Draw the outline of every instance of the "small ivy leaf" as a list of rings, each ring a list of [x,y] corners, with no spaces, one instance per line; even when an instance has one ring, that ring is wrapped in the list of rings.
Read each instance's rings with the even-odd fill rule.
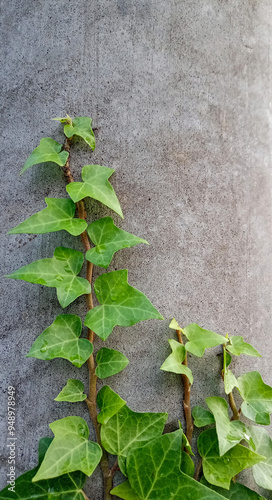
[[[58,500],[66,498],[70,500],[84,500],[82,489],[86,479],[86,475],[79,471],[78,471],[63,475],[57,478],[40,481],[36,483],[31,482],[37,472],[47,450],[53,439],[51,438],[42,438],[39,443],[39,465],[33,469],[16,478],[15,483],[15,492],[9,491],[10,485],[3,489],[0,493],[1,500],[31,500],[35,499],[44,500],[54,500],[54,499]]]
[[[169,328],[176,330],[182,331],[182,328],[180,328],[177,321],[173,318],[169,325]]]
[[[141,499],[134,491],[130,485],[129,481],[125,481],[116,487],[112,489],[110,493],[115,496],[124,500],[141,500]]]
[[[253,371],[240,376],[237,381],[238,383],[238,388],[241,395],[244,400],[241,407],[242,413],[248,418],[259,424],[266,425],[270,425],[270,414],[272,411],[272,387],[264,383],[259,372]]]
[[[182,330],[184,334],[189,341],[185,345],[186,350],[192,354],[199,357],[203,356],[206,348],[209,348],[224,344],[228,341],[226,338],[212,331],[201,328],[198,324],[192,323]]]
[[[65,151],[61,151],[63,147],[61,144],[51,138],[42,138],[38,147],[36,147],[26,161],[22,169],[21,170],[20,174],[23,174],[26,170],[32,166],[40,163],[49,162],[54,162],[60,166],[64,166],[68,158],[69,153]]]
[[[181,451],[181,455],[180,470],[185,474],[193,478],[195,470],[194,463],[190,456],[184,451]]]
[[[45,198],[45,201],[48,207],[31,216],[23,222],[8,232],[8,234],[41,234],[64,230],[65,230],[75,237],[79,235],[87,228],[87,222],[79,218],[74,218],[76,206],[71,199]]]
[[[69,195],[75,203],[88,196],[99,201],[109,208],[113,210],[123,218],[123,214],[117,197],[113,188],[107,179],[113,174],[114,170],[104,166],[94,165],[85,165],[82,170],[82,176],[83,182],[74,182],[67,185],[66,189]]]
[[[95,137],[91,125],[93,119],[86,117],[77,117],[72,120],[72,124],[70,123],[64,125],[64,132],[66,137],[70,138],[74,135],[80,136],[91,148],[94,152],[95,146]]]
[[[208,425],[215,423],[215,420],[213,414],[207,410],[202,408],[201,406],[195,406],[192,411],[192,415],[194,419],[194,425],[199,428]]]
[[[187,366],[182,364],[184,360],[186,355],[186,351],[184,345],[180,344],[180,343],[173,339],[167,339],[170,345],[172,350],[172,355],[171,353],[160,368],[161,370],[186,375],[188,378],[191,385],[193,382],[193,377],[192,372]]]
[[[35,482],[44,479],[53,478],[68,473],[79,470],[88,476],[92,474],[100,461],[102,454],[101,449],[99,445],[88,440],[89,436],[89,431],[86,421],[80,417],[73,416],[63,418],[52,423],[49,426],[55,436],[45,455],[44,459],[38,471],[32,480]]]
[[[101,348],[98,352],[96,357],[96,361],[97,365],[95,372],[97,376],[101,379],[103,379],[116,374],[123,370],[129,363],[129,361],[127,357],[117,350],[106,348]]]
[[[263,454],[266,458],[266,460],[260,464],[253,465],[253,474],[255,481],[257,485],[268,490],[272,490],[272,440],[270,436],[265,429],[258,427],[254,426],[250,426],[249,431],[255,446],[257,453]]]
[[[233,373],[230,369],[226,369],[225,371],[224,369],[224,385],[226,394],[230,394],[234,388],[234,387],[238,387],[238,383],[236,378]]]
[[[198,448],[200,456],[203,458],[203,472],[205,477],[208,482],[216,486],[219,486],[225,489],[229,489],[231,479],[243,470],[265,460],[265,457],[262,456],[239,444],[237,444],[223,455],[224,456],[220,457],[217,435],[215,429],[210,429],[202,432],[198,439]]]
[[[79,338],[81,333],[81,319],[75,315],[58,315],[53,323],[42,333],[39,336],[33,344],[26,357],[32,357],[44,360],[51,360],[55,358],[63,358],[69,360],[75,367],[81,367],[91,355],[93,351],[93,344],[86,339]]]
[[[191,446],[190,444],[185,433],[183,433],[182,438],[182,444],[184,449],[188,451],[189,454],[194,456],[194,452],[193,454]],[[179,423],[181,430],[182,428],[180,422]]]
[[[223,398],[219,397],[209,397],[205,399],[209,408],[214,416],[216,425],[216,429],[219,445],[219,451],[220,457],[225,454],[228,450],[232,448],[242,440],[250,441],[250,438],[246,425],[240,421],[230,421],[228,411],[228,404]]]
[[[84,388],[84,384],[80,381],[76,379],[68,379],[66,386],[64,387],[55,399],[55,401],[59,401],[74,402],[84,401],[87,397],[86,394],[83,394]]]
[[[98,422],[102,424],[106,424],[110,418],[114,416],[126,403],[122,398],[107,385],[104,385],[100,390],[97,395],[97,404],[101,411],[100,412],[97,417]]]
[[[66,117],[60,117],[52,118],[52,121],[60,121],[62,123],[72,124],[72,118],[67,114],[66,113]]]
[[[232,358],[232,357],[228,351],[226,349],[225,353],[226,357],[226,368],[231,364]]]
[[[36,261],[17,270],[7,276],[9,278],[23,280],[32,283],[41,284],[48,287],[55,287],[57,290],[57,295],[60,305],[65,308],[78,297],[84,294],[89,294],[91,291],[91,286],[87,280],[77,276],[81,269],[84,259],[82,252],[62,247],[56,247],[53,258],[47,258]]]
[[[239,356],[243,354],[250,356],[259,357],[263,357],[259,353],[251,344],[244,342],[243,337],[241,336],[235,336],[229,338],[230,343],[231,344],[227,345],[227,349],[230,353],[234,355]]]
[[[215,491],[223,497],[232,500],[265,500],[263,496],[261,496],[256,492],[239,483],[235,482],[231,482],[229,491],[224,489],[210,484],[206,481],[203,476],[200,481],[200,482],[211,489],[211,490]]]
[[[137,322],[149,319],[164,319],[143,293],[129,285],[127,280],[128,274],[128,270],[120,270],[111,272],[99,276],[94,285],[94,289],[97,299],[103,305],[95,307],[88,312],[84,324],[98,335],[102,340],[106,340],[116,325],[127,327],[136,324]]]
[[[104,268],[108,267],[115,253],[120,249],[132,247],[140,243],[149,244],[146,240],[140,238],[117,227],[114,223],[111,217],[104,217],[90,224],[87,229],[90,239],[96,246],[86,252],[86,259],[96,265]]]

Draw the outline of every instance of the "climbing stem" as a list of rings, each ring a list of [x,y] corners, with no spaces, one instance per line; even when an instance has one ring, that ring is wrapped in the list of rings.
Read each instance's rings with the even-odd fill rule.
[[[191,411],[190,401],[191,389],[191,385],[188,378],[185,374],[181,375],[183,381],[184,389],[184,394],[183,405],[185,417],[186,425],[186,436],[190,444],[191,444],[193,433],[193,427],[194,429]],[[176,330],[178,340],[180,344],[183,344],[182,332],[180,330]],[[187,351],[183,363],[186,367],[187,365]]]

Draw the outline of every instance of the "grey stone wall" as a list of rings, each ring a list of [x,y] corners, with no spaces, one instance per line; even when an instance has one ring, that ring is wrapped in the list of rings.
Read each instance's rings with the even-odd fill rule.
[[[3,0],[2,127],[1,213],[3,233],[1,240],[3,275],[39,258],[51,257],[55,246],[60,245],[81,249],[80,243],[67,234],[6,236],[6,231],[45,206],[44,196],[65,196],[65,182],[61,171],[51,164],[33,168],[20,178],[18,173],[26,158],[44,135],[62,141],[61,127],[50,118],[67,114],[93,116],[98,148],[94,154],[78,141],[72,155],[72,168],[78,181],[82,164],[97,163],[116,168],[112,181],[126,216],[120,227],[147,239],[151,245],[125,250],[116,255],[110,270],[129,267],[129,283],[144,292],[167,319],[142,323],[130,328],[116,328],[106,345],[118,348],[130,358],[126,371],[112,378],[110,384],[134,410],[169,411],[168,430],[176,428],[178,418],[183,421],[181,388],[178,376],[158,370],[169,351],[167,339],[174,335],[167,327],[173,315],[183,326],[193,321],[220,333],[239,334],[259,348],[264,358],[251,360],[251,369],[261,370],[265,382],[271,384],[271,292],[272,288],[271,187],[271,44],[272,6],[270,0],[167,0],[57,0]],[[87,368],[79,370],[63,360],[46,362],[24,357],[36,337],[61,311],[53,289],[3,279],[1,297],[2,309],[1,375],[3,390],[1,409],[2,488],[6,479],[6,392],[8,384],[15,384],[17,392],[17,473],[21,473],[36,464],[38,438],[49,434],[48,423],[69,414],[80,415],[88,420],[87,410],[80,404],[57,403],[53,400],[69,378],[81,378],[87,382]],[[220,379],[221,358],[217,349],[200,360],[189,358],[196,380],[192,392],[192,405],[203,403],[205,396],[224,393]],[[88,482],[86,492],[92,499],[101,500],[100,475],[97,471]],[[85,315],[85,301],[79,299],[65,311]],[[235,360],[234,371],[237,375],[249,370],[248,359]],[[94,218],[111,213],[97,203],[91,202]],[[245,479],[252,486],[251,473]],[[96,348],[103,344],[98,338]]]

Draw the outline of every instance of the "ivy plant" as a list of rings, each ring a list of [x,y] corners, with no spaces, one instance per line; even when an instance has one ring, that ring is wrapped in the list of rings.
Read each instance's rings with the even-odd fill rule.
[[[230,368],[232,356],[260,356],[254,347],[244,341],[241,336],[225,337],[193,323],[182,329],[174,318],[169,326],[176,331],[177,339],[169,339],[171,352],[162,365],[161,370],[181,375],[184,386],[184,407],[186,431],[178,423],[175,432],[164,432],[168,413],[134,412],[122,398],[107,385],[103,385],[97,394],[97,379],[103,380],[124,370],[129,362],[125,354],[105,346],[94,353],[95,333],[105,342],[116,326],[128,327],[145,320],[163,320],[161,314],[144,294],[130,284],[127,269],[105,272],[117,251],[148,242],[143,238],[131,234],[116,226],[111,216],[89,221],[86,215],[84,199],[90,197],[102,203],[123,218],[121,206],[109,179],[115,170],[99,165],[85,165],[82,170],[82,181],[74,181],[70,163],[70,153],[74,137],[78,136],[94,151],[95,141],[91,117],[56,118],[63,126],[65,141],[63,145],[51,138],[43,138],[24,164],[21,173],[25,173],[30,167],[45,162],[50,162],[61,168],[67,181],[68,198],[45,198],[46,208],[30,216],[8,233],[44,234],[62,230],[82,239],[83,252],[70,248],[56,247],[53,256],[30,263],[12,272],[7,278],[22,280],[56,289],[58,301],[64,310],[73,301],[86,299],[86,317],[61,313],[37,338],[25,356],[45,360],[62,358],[79,368],[86,362],[89,370],[89,388],[79,379],[69,379],[56,396],[55,401],[80,402],[87,405],[96,439],[93,443],[89,438],[89,423],[77,416],[68,416],[49,424],[54,438],[41,437],[39,448],[39,463],[36,467],[17,478],[14,486],[8,485],[0,494],[0,499],[88,500],[84,488],[85,481],[100,464],[103,477],[103,500],[115,497],[126,500],[213,500],[227,498],[242,500],[260,500],[265,498],[234,480],[241,470],[252,467],[255,480],[260,487],[272,490],[272,441],[265,429],[254,424],[269,425],[272,408],[272,388],[265,384],[258,372],[251,371],[236,378]],[[203,357],[206,349],[222,345],[223,354],[222,378],[232,414],[230,419],[227,400],[212,394],[207,395],[207,409],[197,406],[191,411],[190,396],[194,378],[188,363],[189,356]],[[199,463],[195,470],[191,445],[194,427],[206,427],[198,439]],[[234,388],[243,399],[241,409],[237,409],[233,393]],[[113,481],[117,470],[123,474],[123,483],[114,486]],[[93,266],[101,267],[103,271],[93,284]],[[88,338],[82,338],[82,321],[88,329]],[[86,277],[79,276],[86,260]],[[117,457],[114,466],[110,467],[110,455]],[[240,419],[242,415],[254,423],[250,425]],[[93,291],[100,305],[93,306]]]

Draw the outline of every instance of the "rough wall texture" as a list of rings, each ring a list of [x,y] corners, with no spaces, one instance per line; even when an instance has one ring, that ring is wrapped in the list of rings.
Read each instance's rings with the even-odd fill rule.
[[[117,169],[112,181],[126,217],[121,227],[149,240],[151,244],[120,252],[114,260],[110,270],[128,267],[130,283],[147,294],[167,320],[141,323],[130,329],[117,329],[106,344],[120,349],[130,358],[127,370],[111,379],[110,384],[134,410],[169,411],[169,429],[174,429],[182,417],[179,377],[159,371],[159,367],[168,353],[169,321],[173,315],[184,325],[195,322],[221,333],[241,334],[259,348],[264,359],[252,359],[251,369],[261,369],[266,383],[271,383],[271,292],[272,288],[271,187],[271,40],[272,8],[270,0],[167,0],[57,0],[11,0],[2,2],[4,26],[3,62],[2,155],[2,237],[3,273],[8,273],[26,263],[51,255],[58,244],[81,249],[70,236],[63,233],[33,237],[22,235],[6,237],[6,230],[44,207],[44,196],[63,196],[65,182],[61,172],[54,166],[35,167],[20,179],[18,173],[25,159],[44,135],[62,140],[61,127],[49,118],[63,114],[93,116],[98,148],[93,155],[81,144],[71,163],[76,177],[84,163],[99,163]],[[69,377],[87,379],[86,369],[79,371],[61,359],[48,363],[23,357],[36,337],[62,310],[56,303],[54,290],[14,281],[2,280],[2,364],[3,403],[1,407],[2,466],[1,487],[6,483],[6,392],[8,383],[17,388],[17,474],[35,465],[38,438],[48,434],[48,423],[69,414],[88,416],[84,405],[52,402]],[[205,356],[202,361],[189,359],[196,379],[192,396],[193,405],[223,389],[218,377],[222,359],[213,353]],[[100,476],[98,471],[89,481],[86,492],[92,499],[100,500]],[[67,312],[84,314],[84,301],[79,300],[67,308]],[[248,359],[235,361],[234,372],[238,374],[248,370]],[[93,202],[94,217],[111,213]],[[250,474],[246,481],[252,485]],[[97,348],[103,343],[98,339]]]

